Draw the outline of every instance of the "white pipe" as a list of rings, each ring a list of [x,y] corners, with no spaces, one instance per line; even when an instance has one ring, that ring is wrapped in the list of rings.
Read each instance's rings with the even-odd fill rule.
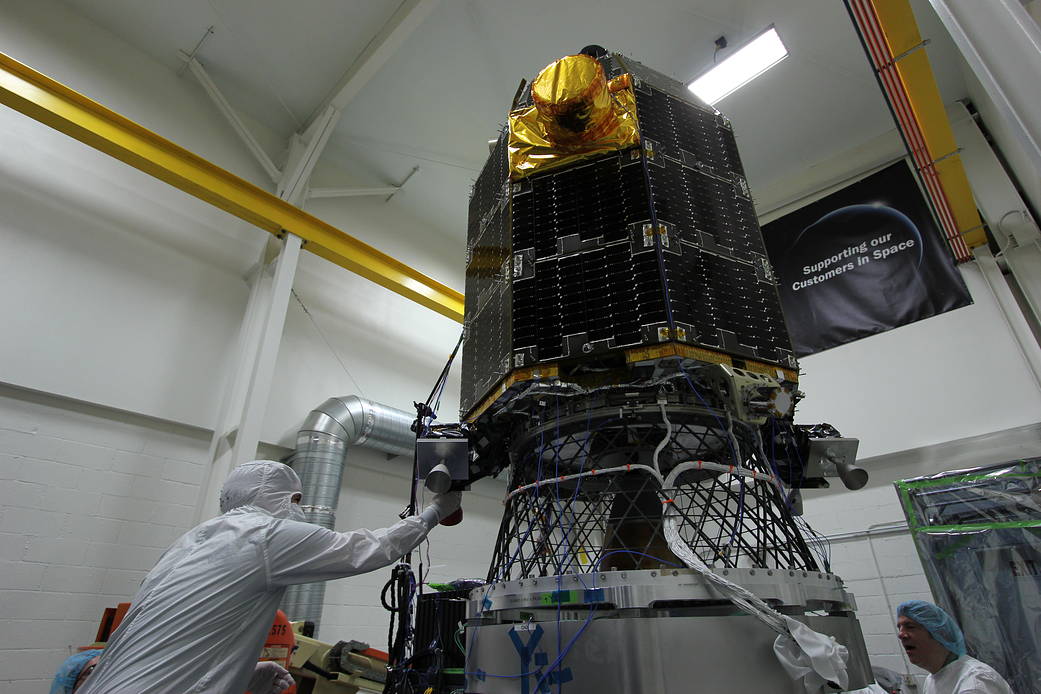
[[[905,521],[885,524],[877,524],[869,526],[869,530],[854,531],[825,536],[824,539],[830,542],[843,542],[848,540],[859,539],[874,535],[878,535],[901,534],[910,531]],[[870,528],[877,528],[877,530],[871,530]]]
[[[825,536],[825,540],[832,542],[841,542],[862,539],[867,539],[878,579],[879,580],[888,614],[893,623],[894,629],[894,636],[897,632],[895,610],[891,602],[886,585],[873,543],[873,538],[877,536],[900,534],[910,532],[907,523],[902,521],[871,524],[867,529]],[[901,657],[905,664],[905,670],[902,674],[906,682],[918,688],[905,651],[901,648]]]
[[[871,532],[872,528],[888,525],[886,524],[875,524],[868,527],[866,535],[873,560],[882,591],[888,614],[893,624],[894,636],[898,633],[897,619],[895,615],[895,610],[890,599],[885,579],[882,574],[875,549],[873,543],[873,535]],[[906,682],[912,675],[911,670],[911,664],[908,658],[905,650],[901,647],[900,652],[905,665],[904,677]]]

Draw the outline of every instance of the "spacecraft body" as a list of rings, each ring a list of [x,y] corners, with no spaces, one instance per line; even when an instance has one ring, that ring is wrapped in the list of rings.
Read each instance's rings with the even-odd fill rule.
[[[522,380],[541,365],[664,344],[689,347],[677,353],[696,357],[698,347],[754,362],[759,371],[774,375],[778,366],[794,382],[796,365],[731,127],[725,116],[695,102],[685,86],[619,55],[604,59],[611,80],[602,86],[614,113],[606,116],[617,128],[605,137],[561,149],[548,143],[542,148],[529,144],[540,111],[529,95],[513,113],[474,186],[469,212],[466,306],[467,348],[464,352],[462,408],[467,415],[489,395],[496,396],[512,381]]]
[[[554,62],[518,91],[509,118],[472,190],[469,214],[461,415],[469,427],[471,477],[506,473],[509,487],[487,584],[470,595],[466,641],[465,691],[482,693],[571,691],[803,693],[772,654],[782,613],[834,638],[848,649],[848,690],[872,681],[853,599],[830,569],[822,542],[798,518],[798,488],[825,485],[824,477],[850,468],[857,443],[828,427],[798,427],[791,422],[799,393],[797,368],[730,123],[723,115],[695,99],[682,84],[620,55],[594,47]]]

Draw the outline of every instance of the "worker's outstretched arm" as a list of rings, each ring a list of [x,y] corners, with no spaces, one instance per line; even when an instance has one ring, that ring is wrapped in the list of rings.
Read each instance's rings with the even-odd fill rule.
[[[431,528],[459,507],[459,492],[437,495],[431,504],[421,514],[404,519],[387,528],[376,530],[363,529],[342,533],[329,530],[316,525],[288,520],[273,524],[269,532],[265,550],[270,585],[279,586],[327,580],[360,574],[389,565],[414,548],[424,539]]]

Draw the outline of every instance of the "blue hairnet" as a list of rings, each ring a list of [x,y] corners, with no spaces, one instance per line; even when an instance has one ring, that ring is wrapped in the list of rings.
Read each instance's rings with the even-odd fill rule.
[[[59,668],[51,685],[50,694],[71,694],[75,685],[77,678],[84,667],[89,661],[104,652],[98,648],[79,652],[68,657]]]
[[[897,609],[897,618],[904,616],[916,622],[928,631],[932,637],[955,656],[960,657],[966,654],[964,637],[960,628],[951,616],[945,611],[934,604],[919,600],[912,600],[901,603]]]

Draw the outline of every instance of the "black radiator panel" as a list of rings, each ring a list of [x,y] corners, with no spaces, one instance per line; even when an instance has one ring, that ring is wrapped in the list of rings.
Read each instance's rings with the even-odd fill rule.
[[[467,340],[464,346],[461,407],[464,414],[476,407],[511,370],[546,363],[578,359],[670,340],[669,323],[683,331],[681,342],[788,368],[796,365],[731,126],[724,116],[690,98],[679,83],[618,55],[606,61],[607,74],[632,73],[644,156],[639,147],[605,154],[510,182],[508,177],[507,134],[503,132],[473,187],[469,210],[466,285]],[[651,228],[652,208],[659,227],[660,257]]]

